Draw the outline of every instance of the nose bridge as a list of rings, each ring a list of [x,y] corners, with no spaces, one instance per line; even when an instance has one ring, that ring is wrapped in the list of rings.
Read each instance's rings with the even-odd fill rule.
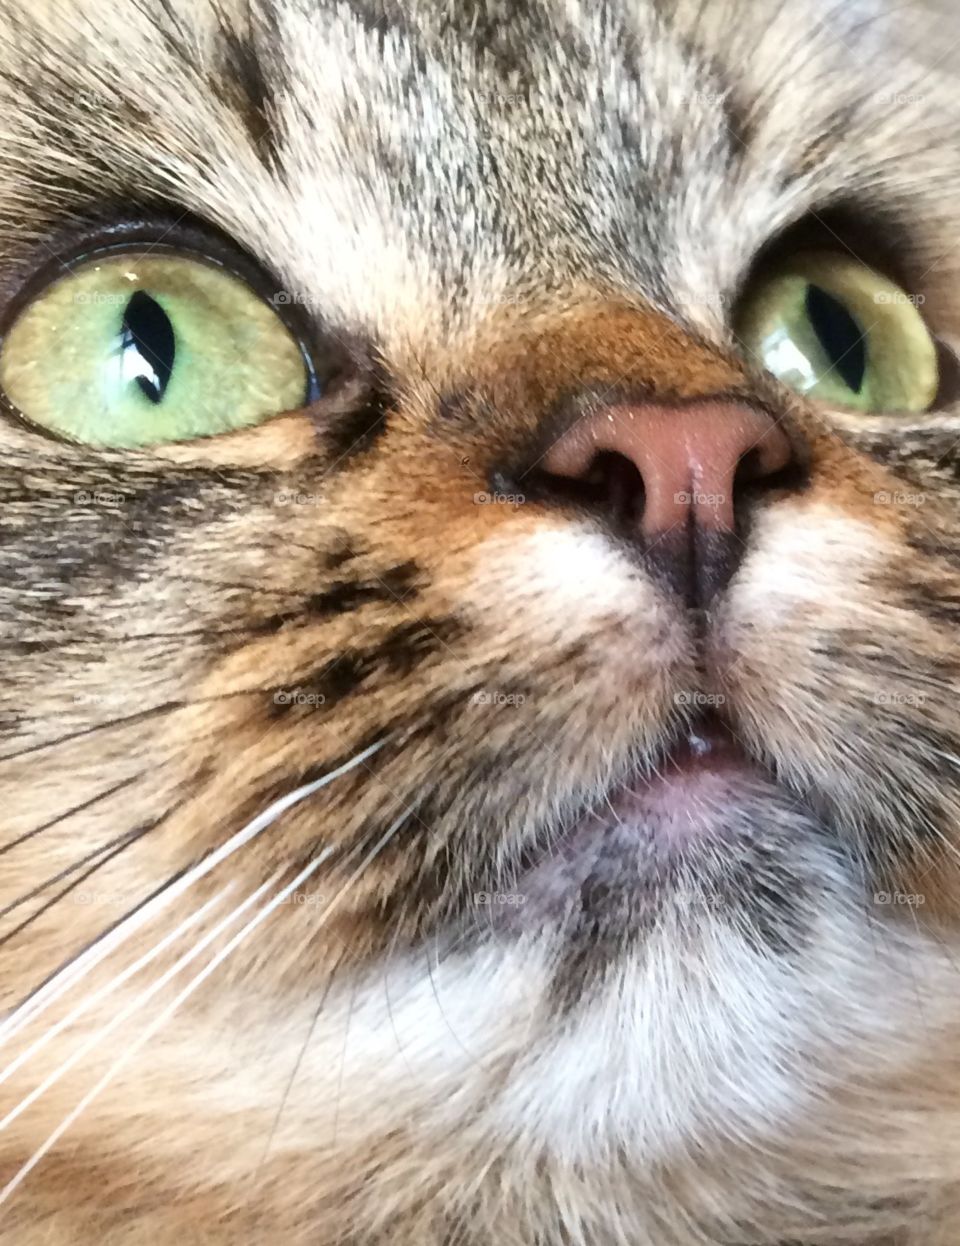
[[[556,297],[551,308],[538,303],[500,307],[474,329],[466,349],[444,353],[437,382],[440,388],[454,393],[473,388],[487,396],[492,405],[510,408],[534,435],[547,419],[583,400],[593,405],[641,395],[653,401],[684,402],[719,394],[747,393],[750,383],[745,366],[734,353],[701,340],[657,309],[572,293]]]

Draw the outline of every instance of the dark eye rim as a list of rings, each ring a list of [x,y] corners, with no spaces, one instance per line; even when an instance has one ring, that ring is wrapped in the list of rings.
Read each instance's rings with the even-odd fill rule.
[[[217,267],[239,280],[271,307],[297,343],[308,375],[303,408],[316,403],[331,382],[341,379],[356,369],[351,344],[334,335],[312,308],[301,302],[276,303],[273,298],[285,285],[269,267],[217,228],[188,215],[160,212],[148,216],[76,223],[33,243],[24,253],[10,260],[0,275],[0,351],[9,330],[25,307],[54,283],[68,278],[71,271],[100,257],[114,255],[173,254]],[[64,438],[35,423],[0,390],[0,410],[24,428],[63,444]]]
[[[830,251],[849,256],[874,269],[909,293],[917,293],[915,277],[904,258],[911,252],[913,242],[901,219],[843,200],[815,207],[774,234],[757,252],[744,272],[731,301],[735,326],[738,310],[757,283],[775,274],[782,263],[801,251]],[[939,333],[921,307],[920,314],[936,348],[939,376],[938,392],[926,413],[933,414],[946,411],[960,400],[960,358]],[[902,419],[902,413],[873,413],[874,418]]]

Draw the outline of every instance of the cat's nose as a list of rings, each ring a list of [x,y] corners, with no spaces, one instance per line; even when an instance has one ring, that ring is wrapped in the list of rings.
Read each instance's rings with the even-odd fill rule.
[[[743,547],[737,535],[738,510],[746,492],[773,482],[792,464],[793,450],[787,435],[766,412],[748,403],[734,400],[703,400],[683,405],[625,404],[597,409],[574,424],[551,448],[540,464],[548,475],[579,486],[578,497],[609,512],[619,527],[640,541],[652,565],[691,606],[703,606],[734,575]]]

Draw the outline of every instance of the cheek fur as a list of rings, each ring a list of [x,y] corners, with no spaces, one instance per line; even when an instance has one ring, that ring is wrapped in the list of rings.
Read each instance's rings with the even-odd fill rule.
[[[956,742],[960,734],[960,667],[950,626],[911,592],[906,567],[914,562],[902,534],[874,530],[826,505],[812,513],[785,506],[766,515],[756,526],[754,547],[719,614],[715,652],[740,732],[799,793],[817,792],[837,830],[855,852],[863,852],[884,880],[875,890],[916,893],[952,925],[960,918],[956,887],[960,789]]]
[[[0,1134],[2,1179],[31,1159],[150,1017],[103,1034],[77,1067],[66,1063],[183,954],[213,932],[221,912],[331,849],[293,903],[282,905],[80,1115],[0,1215],[0,1242],[73,1246],[280,1240],[293,1246],[596,1246],[955,1245],[960,1239],[960,1023],[957,1002],[960,692],[956,431],[951,422],[850,424],[793,404],[787,417],[816,450],[808,491],[758,509],[739,576],[713,611],[706,654],[684,614],[598,523],[548,507],[475,505],[493,464],[524,451],[570,388],[628,385],[682,399],[736,389],[781,410],[785,397],[734,350],[732,306],[757,257],[789,224],[838,201],[876,213],[924,295],[931,324],[956,339],[956,85],[938,65],[954,36],[926,5],[655,2],[478,5],[126,4],[21,5],[0,28],[0,244],[5,280],[41,241],[113,205],[186,211],[231,235],[308,314],[309,334],[362,340],[376,360],[375,428],[344,402],[272,419],[257,429],[135,457],[59,445],[0,419],[4,676],[0,690],[0,992],[12,1009],[167,881],[197,865],[297,789],[367,759],[294,807],[52,1005],[27,1034],[50,1043],[0,1086],[0,1116],[59,1070],[65,1075]],[[779,798],[732,811],[749,827],[632,939],[630,907],[599,923],[583,892],[565,896],[571,912],[509,935],[490,894],[521,895],[527,860],[660,747],[683,691],[711,687]],[[870,501],[894,476],[937,500],[910,521]],[[753,941],[756,897],[798,929],[785,948]],[[129,978],[121,976],[189,918],[196,922]],[[76,506],[105,485],[125,499],[111,508]],[[636,881],[614,863],[602,904]],[[768,868],[749,878],[748,831]],[[59,1030],[46,1029],[79,1002],[89,1010]],[[925,902],[884,907],[880,890]]]
[[[540,521],[522,531],[507,531],[489,540],[481,541],[472,552],[463,595],[467,608],[482,612],[491,633],[499,624],[530,650],[577,642],[589,646],[594,661],[605,663],[612,678],[656,682],[656,672],[669,671],[691,660],[692,651],[676,607],[656,589],[649,577],[613,547],[605,536],[584,525]]]

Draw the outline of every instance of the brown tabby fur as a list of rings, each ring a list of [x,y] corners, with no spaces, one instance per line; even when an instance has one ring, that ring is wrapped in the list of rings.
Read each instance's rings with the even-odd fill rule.
[[[286,794],[380,743],[367,760],[288,812],[144,928],[0,1053],[0,1067],[228,885],[217,908],[0,1084],[3,1116],[229,912],[278,871],[285,882],[324,848],[333,854],[138,1050],[0,1207],[2,1246],[271,1243],[341,1246],[953,1246],[960,1242],[960,420],[948,387],[932,414],[915,419],[824,411],[789,395],[742,353],[729,314],[765,253],[805,229],[887,267],[916,295],[947,354],[960,340],[957,227],[960,162],[953,15],[889,3],[791,5],[770,0],[395,3],[391,0],[122,0],[119,5],[6,3],[0,16],[0,300],[14,308],[36,271],[76,256],[99,230],[142,217],[141,247],[190,218],[237,243],[296,304],[305,337],[331,358],[329,385],[317,403],[240,433],[142,452],[59,444],[11,417],[0,426],[0,740],[0,1007],[12,1009],[116,922]],[[804,482],[755,501],[741,570],[710,624],[714,683],[682,611],[590,513],[558,505],[537,483],[541,456],[574,417],[616,400],[674,403],[722,394],[764,403],[781,420],[803,461]],[[780,780],[764,887],[718,863],[725,904],[676,899],[657,917],[628,902],[587,928],[545,918],[517,932],[475,896],[523,889],[519,858],[664,743],[679,723],[678,690],[722,694],[744,746]],[[210,955],[206,954],[106,1037],[0,1133],[0,1185],[9,1180]],[[477,493],[523,493],[521,505],[477,504]],[[880,891],[923,897],[923,904],[878,906]]]

